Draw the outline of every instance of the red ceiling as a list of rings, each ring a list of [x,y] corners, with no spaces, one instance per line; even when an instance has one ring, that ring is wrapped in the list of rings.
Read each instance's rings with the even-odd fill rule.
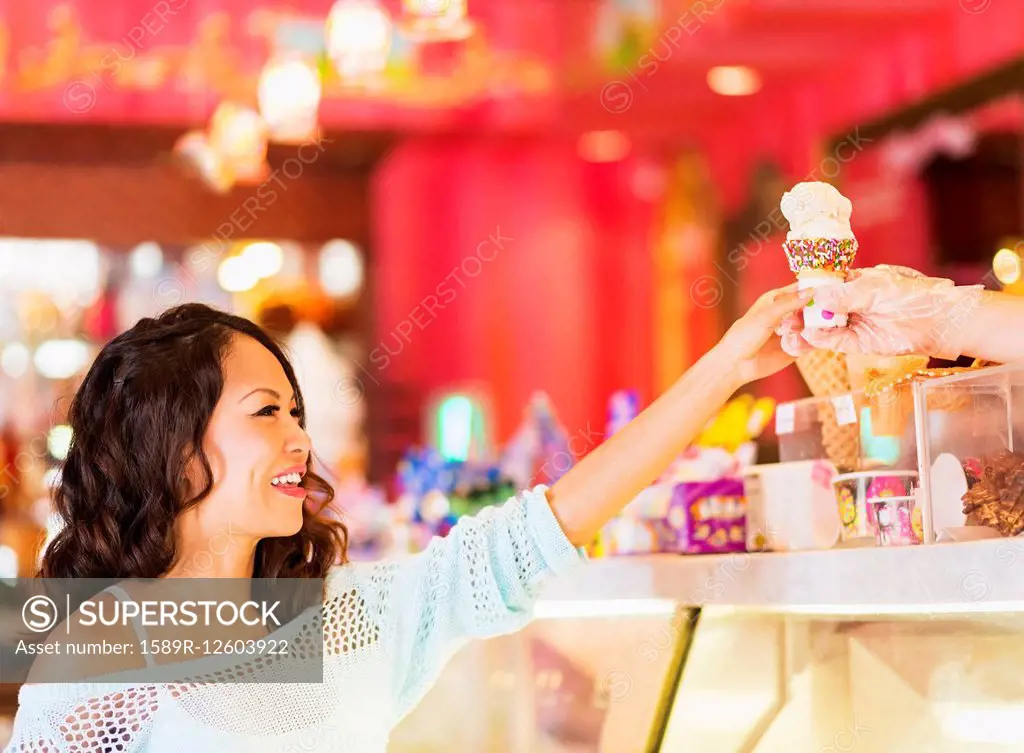
[[[867,116],[879,114],[1024,50],[1024,3],[1019,0],[660,0],[660,23],[641,44],[636,60],[626,72],[608,66],[595,48],[594,37],[604,0],[469,0],[470,15],[478,21],[487,49],[484,63],[472,71],[478,86],[453,107],[413,105],[345,96],[326,97],[320,116],[330,126],[355,129],[562,132],[615,127],[638,137],[673,142],[696,140],[712,150],[778,150],[793,142],[806,151],[808,143]],[[324,18],[332,1],[166,0],[177,11],[161,25],[152,25],[153,1],[67,0],[62,3],[0,0],[0,43],[0,62],[0,119],[201,124],[225,93],[206,90],[181,91],[175,79],[152,91],[126,88],[93,75],[96,59],[86,71],[87,57],[76,61],[77,68],[58,71],[45,88],[25,88],[22,73],[28,60],[56,59],[64,44],[78,50],[125,50],[128,36],[145,24],[158,30],[144,35],[135,56],[196,54],[198,27],[214,13],[222,13],[229,29],[227,40],[242,68],[230,85],[236,96],[253,96],[254,80],[268,49],[253,33],[254,18],[268,12]],[[753,66],[764,78],[764,89],[749,98],[726,98],[711,92],[704,80],[709,67],[725,64]],[[522,85],[522,71],[530,61],[539,64],[552,85],[544,94],[529,96],[500,88],[501,71],[511,72],[512,89]],[[66,107],[66,83],[82,79],[96,91],[95,104],[83,112]],[[77,20],[74,39],[54,37],[52,11],[58,4],[70,8]],[[631,102],[625,112],[610,112],[601,95],[610,85],[630,87]],[[395,17],[400,13],[399,0],[387,0]],[[663,60],[652,73],[654,55]]]
[[[686,34],[653,76],[619,77],[631,86],[636,96],[624,122],[691,135],[711,136],[719,126],[740,117],[756,117],[755,126],[770,115],[759,108],[764,103],[798,99],[801,91],[809,92],[812,107],[871,109],[874,101],[884,108],[903,96],[921,96],[930,89],[948,81],[945,68],[952,69],[974,57],[986,57],[988,41],[980,32],[970,40],[982,50],[965,50],[957,46],[957,30],[990,28],[992,19],[966,13],[954,0],[722,0],[720,9],[691,35]],[[711,92],[704,79],[709,68],[716,65],[748,65],[760,72],[765,83],[762,93],[742,100],[722,97]],[[1009,45],[1024,51],[1022,4],[1016,4],[1017,37],[1008,44],[994,45],[991,52],[1007,56]],[[586,109],[593,105],[600,78],[591,91],[580,96],[575,104]],[[670,50],[662,39],[653,46],[661,58]],[[992,0],[962,0],[965,4]],[[987,11],[994,19],[996,8]],[[1005,2],[1002,11],[1011,10]]]

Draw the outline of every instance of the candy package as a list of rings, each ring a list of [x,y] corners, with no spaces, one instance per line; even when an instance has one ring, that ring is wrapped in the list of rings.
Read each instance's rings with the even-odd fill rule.
[[[746,551],[746,527],[747,505],[742,478],[724,478],[715,481],[705,482],[686,482],[675,486],[668,513],[668,522],[675,536],[675,550],[680,553],[702,554]]]

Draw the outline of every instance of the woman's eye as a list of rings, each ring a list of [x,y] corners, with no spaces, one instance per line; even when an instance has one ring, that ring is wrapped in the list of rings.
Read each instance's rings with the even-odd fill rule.
[[[280,407],[275,405],[268,405],[258,411],[255,415],[258,416],[272,416],[277,413],[280,409]]]

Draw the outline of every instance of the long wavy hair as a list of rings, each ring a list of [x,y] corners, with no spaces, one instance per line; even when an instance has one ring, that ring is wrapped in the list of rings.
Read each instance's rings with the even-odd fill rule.
[[[39,575],[48,578],[156,578],[165,575],[176,562],[175,522],[183,511],[203,501],[213,489],[212,469],[203,449],[203,439],[224,385],[223,362],[233,337],[240,333],[259,342],[277,358],[294,390],[301,425],[305,428],[305,408],[294,370],[277,342],[252,321],[199,304],[186,304],[170,309],[157,318],[145,318],[102,348],[70,405],[69,423],[74,435],[54,495],[55,510],[63,524],[43,555]],[[323,578],[332,565],[346,561],[348,534],[344,524],[320,516],[335,494],[329,483],[312,471],[312,456],[302,483],[308,493],[301,529],[293,536],[264,538],[257,544],[253,578]],[[198,493],[189,471],[197,464],[203,471]]]

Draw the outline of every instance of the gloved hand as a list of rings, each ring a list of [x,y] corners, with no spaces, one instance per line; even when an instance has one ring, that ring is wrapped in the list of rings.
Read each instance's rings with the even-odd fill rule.
[[[801,312],[787,318],[779,327],[784,351],[795,356],[805,352],[803,341],[817,348],[850,354],[898,355],[918,353],[949,359],[959,358],[960,331],[985,292],[981,285],[957,287],[951,280],[927,277],[911,268],[882,265],[875,267],[851,271],[845,284],[816,288],[815,300],[824,307],[848,312],[848,327],[832,329],[803,329]]]

